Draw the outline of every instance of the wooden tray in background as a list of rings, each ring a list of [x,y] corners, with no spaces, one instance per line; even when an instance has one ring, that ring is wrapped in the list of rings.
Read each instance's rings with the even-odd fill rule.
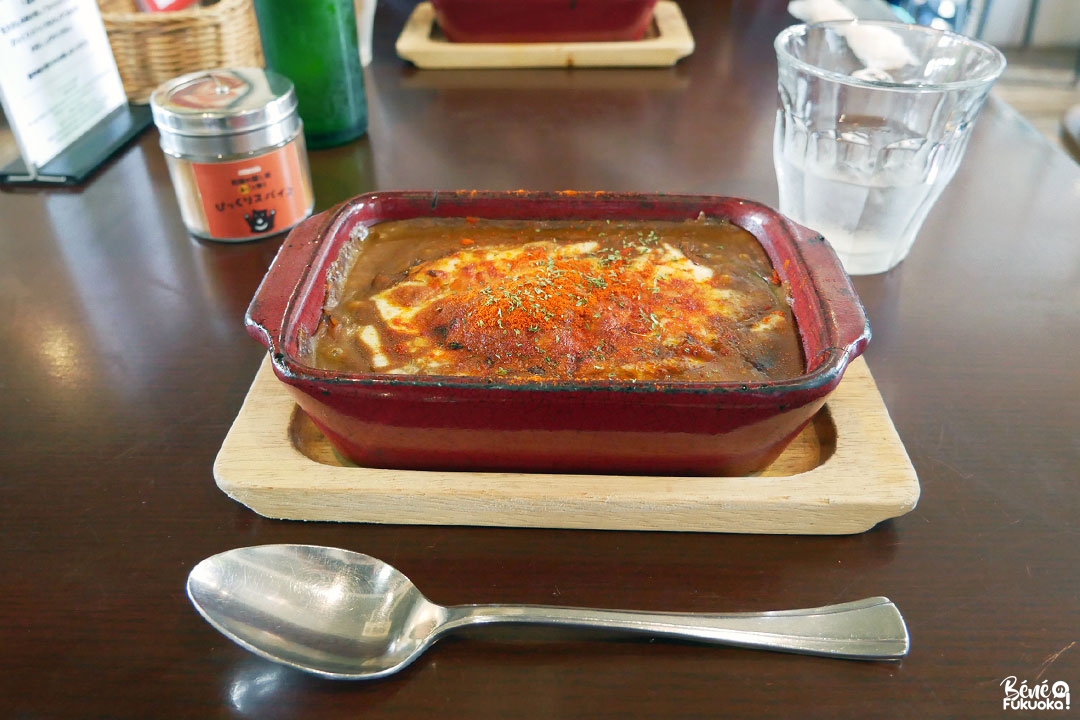
[[[849,534],[865,531],[882,521],[914,509],[920,493],[918,479],[863,359],[855,360],[826,406],[783,454],[760,474],[750,477],[671,477],[415,471],[360,468],[341,459],[284,388],[265,359],[217,457],[213,472],[220,490],[261,515],[279,519],[375,523],[795,534]]]
[[[653,24],[645,38],[635,41],[595,42],[485,43],[453,43],[443,35],[436,22],[434,9],[430,2],[422,2],[415,7],[396,42],[396,52],[402,58],[424,69],[528,68],[549,67],[663,67],[672,65],[694,51],[694,41],[686,21],[677,3],[670,0],[661,0],[655,7]]]

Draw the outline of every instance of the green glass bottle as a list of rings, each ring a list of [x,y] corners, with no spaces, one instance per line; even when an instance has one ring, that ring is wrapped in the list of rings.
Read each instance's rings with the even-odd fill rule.
[[[294,84],[298,100],[298,112],[304,124],[305,137],[309,148],[324,148],[342,144],[362,136],[367,130],[368,115],[361,61],[359,56],[354,0],[255,0],[254,4],[267,67],[289,78]]]

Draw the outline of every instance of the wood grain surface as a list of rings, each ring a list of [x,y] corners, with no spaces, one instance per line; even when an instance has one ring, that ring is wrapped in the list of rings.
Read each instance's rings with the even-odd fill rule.
[[[275,377],[268,357],[262,364],[214,463],[214,478],[224,493],[262,515],[279,519],[377,523],[633,530],[804,534],[840,534],[862,532],[915,508],[919,493],[918,480],[866,365],[860,358],[851,365],[823,411],[768,468],[753,477],[669,477],[394,470],[358,467],[343,461]]]
[[[156,133],[150,130],[76,192],[0,192],[0,717],[19,720],[189,718],[699,719],[704,718],[1005,718],[1003,680],[1070,684],[1072,710],[1026,716],[1076,716],[1080,678],[1080,241],[1080,167],[1007,106],[992,97],[978,120],[966,157],[903,264],[888,274],[855,279],[875,334],[864,357],[921,484],[918,507],[863,533],[829,536],[307,522],[266,519],[225,495],[214,483],[213,464],[266,352],[243,329],[244,310],[283,239],[235,245],[195,241],[185,233]],[[365,70],[371,122],[365,140],[310,154],[318,210],[365,191],[410,188],[705,192],[777,202],[771,152],[776,100],[774,37],[790,21],[784,0],[681,0],[696,51],[670,69],[424,71],[398,58],[393,47],[413,4],[380,0],[375,22],[374,60]],[[265,662],[223,638],[195,613],[183,591],[187,573],[203,558],[233,547],[282,542],[315,543],[365,552],[398,566],[439,604],[510,602],[700,612],[783,609],[885,595],[896,602],[910,626],[912,653],[901,662],[865,663],[667,642],[492,628],[443,640],[400,675],[376,683],[342,683],[317,679]]]
[[[598,42],[474,43],[456,43],[448,41],[438,28],[435,9],[430,2],[419,3],[409,18],[395,44],[397,55],[423,69],[655,67],[671,66],[694,51],[694,39],[678,4],[668,0],[656,4],[652,25],[644,38],[636,41]]]

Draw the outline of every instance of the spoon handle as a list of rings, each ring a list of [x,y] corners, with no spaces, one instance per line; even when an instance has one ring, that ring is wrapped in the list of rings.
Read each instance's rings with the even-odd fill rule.
[[[896,606],[886,597],[873,597],[856,601],[814,608],[778,611],[718,614],[649,612],[521,605],[486,605],[448,607],[446,630],[479,623],[522,623],[621,631],[658,636],[689,639],[734,646],[854,659],[894,659],[904,657],[909,651],[909,637],[906,625]]]

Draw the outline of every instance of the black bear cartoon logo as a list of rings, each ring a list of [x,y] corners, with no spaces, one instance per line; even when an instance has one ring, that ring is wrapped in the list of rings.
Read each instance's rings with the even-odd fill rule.
[[[245,214],[244,217],[252,232],[259,233],[269,232],[273,229],[276,211],[272,209],[268,211],[260,209],[254,209],[251,214]]]

